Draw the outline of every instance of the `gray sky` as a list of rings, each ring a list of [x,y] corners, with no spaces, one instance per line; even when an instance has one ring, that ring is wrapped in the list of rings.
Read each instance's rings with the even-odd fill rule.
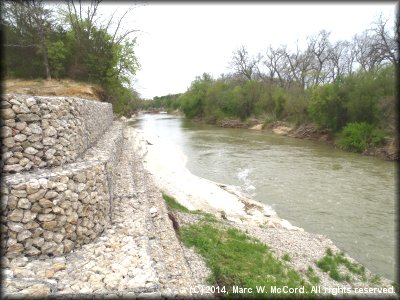
[[[350,4],[342,3],[288,3],[284,4],[272,3],[195,3],[169,3],[152,2],[137,5],[125,23],[126,28],[133,26],[140,30],[136,52],[141,64],[141,70],[137,73],[135,87],[144,98],[184,92],[195,78],[205,72],[217,77],[221,74],[229,72],[228,65],[234,50],[242,45],[246,46],[250,54],[262,53],[270,44],[274,47],[281,45],[294,46],[298,39],[300,45],[304,44],[306,36],[315,34],[324,29],[331,32],[330,41],[342,39],[350,40],[354,34],[363,32],[381,13],[394,24],[396,9],[396,2],[354,3]],[[118,7],[122,11],[132,3],[123,2],[117,5],[109,5],[108,11]]]

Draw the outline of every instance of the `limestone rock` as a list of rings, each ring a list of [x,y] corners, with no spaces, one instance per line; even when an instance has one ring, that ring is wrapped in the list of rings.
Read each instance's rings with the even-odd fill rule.
[[[27,223],[34,220],[36,218],[37,214],[37,213],[31,211],[31,210],[28,210],[24,211],[24,216],[22,220],[23,223]]]
[[[56,141],[54,138],[49,137],[45,137],[43,140],[43,145],[50,146],[54,145]]]
[[[8,137],[2,140],[3,145],[9,148],[10,148],[14,147],[15,143],[15,141],[13,137]]]
[[[64,239],[63,243],[64,247],[65,254],[66,253],[68,253],[72,251],[74,247],[74,242],[72,242],[72,241],[68,239]]]
[[[38,135],[42,134],[42,128],[37,124],[39,123],[33,123],[29,125],[29,127],[31,130],[32,134],[34,134]]]
[[[2,138],[11,137],[12,135],[12,129],[10,127],[6,126],[2,126],[0,131],[0,135]]]
[[[17,209],[13,210],[8,216],[8,219],[15,222],[21,222],[23,217],[23,212],[24,214],[23,210],[19,209]]]
[[[33,202],[37,200],[42,198],[45,195],[46,191],[47,190],[41,189],[39,190],[35,193],[31,194],[27,196],[28,199]],[[27,188],[27,191],[31,189]]]
[[[8,221],[7,225],[9,229],[13,231],[18,233],[22,231],[24,228],[22,224],[21,223],[9,222]]]
[[[22,241],[26,240],[26,239],[31,237],[32,235],[32,233],[28,230],[24,230],[19,233],[18,232],[17,239],[17,240],[21,242]]]
[[[58,196],[58,193],[55,191],[51,190],[49,191],[45,194],[45,198],[48,199],[52,199]]]
[[[35,179],[31,179],[28,183],[27,181],[27,186],[26,190],[28,194],[32,194],[37,192],[39,190],[40,186],[40,185],[39,181]]]
[[[51,221],[47,221],[43,222],[42,226],[45,230],[54,231],[57,227],[57,221],[55,220]]]
[[[18,142],[22,142],[26,140],[27,138],[28,137],[24,134],[18,134],[14,136],[14,140]]]
[[[54,127],[50,126],[48,128],[44,130],[43,135],[44,133],[44,136],[48,137],[57,135],[57,130],[54,129]]]
[[[33,271],[28,269],[29,268],[23,267],[17,267],[13,269],[14,275],[15,277],[20,278],[25,278],[34,277],[35,275]]]
[[[23,245],[19,243],[15,243],[15,244],[9,246],[7,249],[8,254],[13,254],[20,253],[24,250],[24,246]]]
[[[24,209],[29,209],[31,206],[31,202],[26,198],[20,198],[18,202],[18,207]]]
[[[44,284],[35,284],[21,291],[20,292],[20,293],[28,296],[34,298],[46,298],[50,296],[51,295],[51,291],[50,287]]]
[[[7,172],[11,172],[18,173],[23,170],[23,167],[21,165],[17,164],[12,164],[14,165],[6,165],[4,166],[3,171]]]
[[[28,114],[19,114],[17,115],[17,119],[21,121],[26,122],[39,121],[40,119],[40,117],[36,114],[30,113],[26,113]]]
[[[38,150],[30,146],[28,147],[23,151],[28,154],[35,155],[38,151]]]
[[[37,104],[37,102],[35,98],[31,97],[25,99],[25,103],[27,107],[30,107],[36,104]]]
[[[40,250],[35,247],[32,246],[31,248],[25,251],[25,253],[29,256],[36,256],[40,254],[41,252]]]
[[[15,113],[12,108],[8,108],[4,109],[1,109],[1,115],[2,119],[6,120],[9,119],[13,119],[15,117]]]

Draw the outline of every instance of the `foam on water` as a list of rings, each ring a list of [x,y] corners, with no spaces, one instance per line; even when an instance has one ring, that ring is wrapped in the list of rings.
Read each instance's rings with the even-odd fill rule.
[[[252,197],[256,195],[257,193],[255,192],[256,188],[253,184],[253,182],[250,178],[250,175],[252,171],[252,169],[246,168],[243,169],[239,168],[238,171],[237,176],[240,182],[241,180],[242,184],[241,187],[240,185],[241,190],[245,192]]]

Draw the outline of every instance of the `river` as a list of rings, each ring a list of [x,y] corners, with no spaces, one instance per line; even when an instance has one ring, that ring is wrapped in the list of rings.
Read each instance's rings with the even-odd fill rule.
[[[237,186],[254,199],[272,206],[279,216],[310,232],[326,235],[340,248],[372,271],[394,281],[397,267],[395,257],[396,218],[395,207],[395,163],[372,157],[341,151],[323,143],[280,136],[268,132],[244,129],[227,129],[209,125],[194,123],[184,119],[164,114],[154,115],[143,114],[134,125],[155,135],[166,142],[172,142],[180,146],[187,157],[187,167],[193,174],[214,181]]]

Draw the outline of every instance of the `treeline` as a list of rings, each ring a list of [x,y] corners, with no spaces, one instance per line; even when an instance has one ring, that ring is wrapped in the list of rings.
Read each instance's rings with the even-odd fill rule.
[[[229,118],[239,118],[243,121],[251,117],[263,120],[267,123],[278,120],[282,120],[298,125],[311,122],[322,128],[328,129],[339,136],[338,143],[341,147],[355,151],[362,151],[369,146],[382,143],[386,134],[393,135],[395,130],[395,67],[398,63],[397,51],[394,33],[388,29],[387,22],[379,18],[372,27],[359,35],[355,35],[352,41],[339,41],[333,44],[329,40],[329,33],[323,30],[315,36],[308,37],[305,50],[297,49],[291,52],[284,46],[274,49],[270,46],[266,52],[251,57],[244,46],[234,51],[230,64],[232,72],[215,79],[208,74],[197,77],[185,93],[165,103],[165,107],[175,109],[179,107],[188,118],[201,119],[209,123],[217,123],[221,120]]]
[[[112,21],[114,14],[107,20],[100,22],[99,9],[100,0],[83,3],[71,1],[56,3],[34,0],[36,1],[6,1],[2,3],[3,48],[5,52],[3,57],[2,68],[3,78],[10,78],[33,79],[44,78],[48,80],[66,78],[100,85],[106,91],[102,99],[113,103],[116,112],[120,114],[127,113],[137,108],[138,95],[131,86],[131,79],[139,68],[139,64],[135,54],[136,39],[129,36],[136,31],[131,29],[121,32],[121,23],[124,17],[129,15],[129,10],[116,22]]]
[[[176,100],[181,96],[181,92],[177,94],[171,94],[163,96],[158,96],[154,97],[151,101],[145,100],[144,99],[141,103],[141,109],[146,110],[151,109],[155,109],[160,110],[167,109],[171,111],[176,110],[180,108],[179,101]]]

